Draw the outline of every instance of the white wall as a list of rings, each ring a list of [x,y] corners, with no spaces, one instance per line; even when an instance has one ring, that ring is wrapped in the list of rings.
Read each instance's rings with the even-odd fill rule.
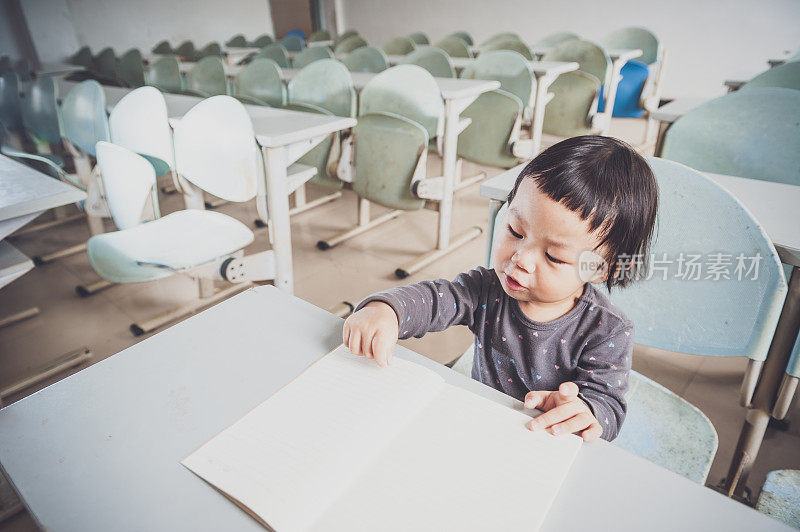
[[[422,30],[434,41],[455,30],[468,31],[478,43],[501,31],[516,31],[530,44],[553,32],[565,30],[573,31],[590,40],[598,40],[611,31],[624,26],[639,25],[647,27],[659,37],[667,50],[664,97],[674,97],[684,95],[711,96],[724,93],[723,81],[731,76],[744,74],[749,77],[767,68],[766,59],[800,46],[800,34],[797,30],[800,19],[800,1],[794,0],[671,0],[657,2],[641,0],[463,0],[344,0],[344,28],[355,28],[371,44],[379,46],[391,38]]]
[[[175,46],[184,40],[190,39],[199,47],[215,40],[221,43],[238,33],[243,33],[249,40],[265,33],[274,34],[267,0],[23,0],[23,9],[39,56],[45,61],[61,59],[70,55],[81,46],[89,45],[94,53],[106,46],[112,46],[118,55],[135,46],[146,53],[160,40],[167,39]]]

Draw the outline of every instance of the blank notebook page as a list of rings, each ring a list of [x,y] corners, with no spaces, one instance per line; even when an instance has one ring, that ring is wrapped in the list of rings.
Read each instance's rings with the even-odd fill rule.
[[[380,368],[372,361],[352,355],[342,346],[311,366],[300,376],[182,461],[185,466],[252,512],[278,532],[377,530],[488,530],[509,527],[536,530],[542,522],[581,445],[577,436],[554,437],[545,433],[532,433],[524,427],[530,417],[464,390],[446,384],[439,375],[416,364],[396,358],[389,368]]]

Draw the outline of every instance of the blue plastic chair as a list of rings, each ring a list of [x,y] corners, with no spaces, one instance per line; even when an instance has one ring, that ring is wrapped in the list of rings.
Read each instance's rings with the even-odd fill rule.
[[[294,36],[298,36],[301,40],[305,41],[306,40],[306,36],[303,30],[299,29],[295,29],[288,32],[285,37]]]
[[[614,108],[612,115],[616,117],[638,117],[646,112],[645,105],[651,112],[658,104],[659,89],[655,85],[660,76],[663,60],[663,50],[656,35],[647,29],[640,27],[627,27],[616,30],[599,41],[606,49],[619,48],[638,49],[642,50],[642,55],[635,61],[628,61],[621,70],[622,77],[618,85]],[[599,112],[603,112],[605,103],[601,93]],[[649,77],[653,77],[651,84],[646,83]],[[652,106],[647,104],[653,98]]]
[[[650,73],[648,66],[641,62],[630,59],[622,68],[620,72],[622,79],[618,85],[612,116],[617,117],[636,118],[641,116],[646,112],[642,107],[642,93]],[[605,109],[605,98],[603,93],[604,85],[600,91],[600,97],[598,105],[598,112],[603,113]]]
[[[300,34],[290,32],[280,43],[285,47],[287,51],[294,52],[299,52],[305,48],[305,39],[301,31]]]

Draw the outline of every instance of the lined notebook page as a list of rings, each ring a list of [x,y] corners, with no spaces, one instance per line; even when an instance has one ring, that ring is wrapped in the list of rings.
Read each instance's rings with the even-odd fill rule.
[[[420,414],[384,451],[363,468],[361,473],[316,522],[312,528],[315,532],[330,531],[379,530],[383,532],[457,530],[462,531],[517,530],[535,531],[540,527],[581,446],[581,439],[573,435],[556,437],[543,432],[532,432],[525,428],[529,416],[456,387],[444,385],[441,391]]]
[[[381,452],[444,386],[443,379],[433,372],[416,364],[395,358],[389,368],[380,368],[374,361],[354,356],[345,347],[340,346],[238,421],[180,462],[196,474],[246,507],[279,532],[304,531],[334,501],[374,455]]]

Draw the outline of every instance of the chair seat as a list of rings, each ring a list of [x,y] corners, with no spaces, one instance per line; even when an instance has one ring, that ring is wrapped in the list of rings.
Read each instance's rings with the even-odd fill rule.
[[[100,276],[109,281],[117,283],[148,281],[169,276],[176,270],[184,270],[204,264],[242,249],[254,240],[253,232],[238,220],[218,212],[197,210],[182,210],[126,230],[97,235],[88,240],[87,250],[92,266]],[[168,268],[148,266],[139,263],[168,266]]]

